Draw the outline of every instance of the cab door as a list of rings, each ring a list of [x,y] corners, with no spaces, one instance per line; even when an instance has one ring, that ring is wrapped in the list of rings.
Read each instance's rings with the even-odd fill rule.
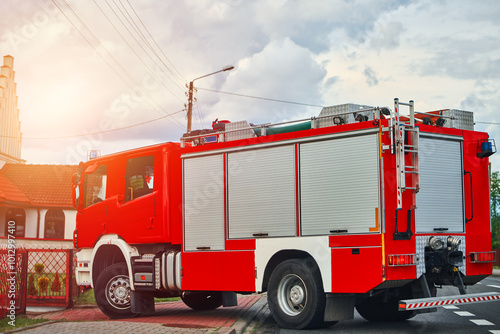
[[[154,153],[145,153],[145,155],[132,157],[126,160],[126,169],[124,177],[124,181],[120,182],[124,196],[118,196],[116,205],[113,209],[114,213],[110,216],[114,217],[110,222],[110,229],[111,233],[117,233],[129,243],[147,243],[156,242],[157,233],[157,225],[155,209],[158,204],[158,186],[155,181],[155,167],[157,160]]]
[[[77,224],[76,229],[77,229],[78,245],[81,247],[88,247],[94,244],[101,235],[108,233],[108,206],[109,202],[108,179],[108,169],[106,164],[97,164],[88,166],[84,173],[83,205],[78,214]]]

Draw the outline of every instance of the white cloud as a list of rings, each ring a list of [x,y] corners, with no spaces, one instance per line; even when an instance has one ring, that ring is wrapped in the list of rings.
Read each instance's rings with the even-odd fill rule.
[[[0,55],[14,55],[23,133],[26,138],[82,134],[144,122],[181,109],[186,100],[184,83],[229,64],[235,65],[236,69],[196,81],[198,87],[318,105],[329,105],[348,102],[373,105],[391,105],[394,96],[404,100],[415,99],[418,111],[445,108],[464,108],[474,111],[476,120],[499,122],[496,107],[499,103],[500,43],[500,8],[494,0],[472,3],[466,0],[449,1],[343,0],[258,0],[254,1],[232,0],[141,1],[131,3],[168,58],[163,58],[168,70],[160,62],[154,63],[128,34],[104,1],[98,3],[145,63],[154,70],[149,71],[120,37],[93,2],[67,1],[123,68],[117,66],[108,54],[105,58],[126,81],[122,81],[85,41],[49,0],[4,1],[0,2],[0,12],[7,13],[0,22]],[[166,120],[103,135],[100,142],[83,137],[64,140],[24,140],[23,157],[31,163],[46,161],[65,163],[67,147],[82,151],[88,143],[106,153],[151,143],[178,139],[185,130],[185,117],[179,112],[172,123]],[[245,98],[198,90],[194,126],[208,127],[214,118],[245,119],[255,123],[275,122],[318,115],[318,108]],[[500,135],[499,126],[478,125],[478,129],[490,131],[492,136]],[[500,170],[500,159],[494,157],[494,169]],[[170,71],[183,78],[173,83]],[[93,41],[93,45],[103,53],[103,48]],[[154,76],[160,76],[163,83],[155,82]]]
[[[326,73],[322,66],[315,61],[314,56],[308,49],[299,46],[286,37],[284,40],[271,41],[263,50],[239,61],[234,72],[230,75],[220,90],[241,94],[260,97],[261,96],[280,100],[293,101],[321,105],[321,84]],[[245,119],[253,123],[262,123],[283,121],[285,119],[293,119],[295,115],[303,113],[306,107],[291,104],[275,103],[254,99],[244,99],[236,97],[224,96],[211,110],[209,118],[221,118],[235,120],[241,120]],[[201,80],[197,85],[202,86]],[[316,107],[315,113],[319,113]]]

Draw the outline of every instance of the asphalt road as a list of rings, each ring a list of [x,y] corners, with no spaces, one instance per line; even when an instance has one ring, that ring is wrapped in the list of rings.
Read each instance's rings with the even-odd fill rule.
[[[438,308],[437,312],[420,314],[409,320],[400,322],[384,322],[380,323],[365,321],[355,310],[354,319],[339,322],[332,327],[321,329],[304,331],[280,329],[271,317],[267,305],[250,325],[246,332],[253,329],[254,333],[300,334],[309,333],[384,333],[452,333],[457,334],[461,333],[474,334],[500,334],[500,301]],[[467,293],[500,292],[500,277],[489,277],[474,286],[467,287]],[[438,296],[459,295],[458,289],[454,287],[446,287],[438,290]]]

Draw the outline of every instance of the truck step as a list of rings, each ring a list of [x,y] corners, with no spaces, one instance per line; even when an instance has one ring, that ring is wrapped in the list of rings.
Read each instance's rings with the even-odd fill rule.
[[[440,306],[452,305],[457,304],[465,304],[487,302],[493,301],[500,300],[500,293],[492,292],[482,293],[462,295],[449,296],[441,297],[435,297],[415,299],[408,299],[399,301],[399,311],[403,311],[425,309],[432,308]]]

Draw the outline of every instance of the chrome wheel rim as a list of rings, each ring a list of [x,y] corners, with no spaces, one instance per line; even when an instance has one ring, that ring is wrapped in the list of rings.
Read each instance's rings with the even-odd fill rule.
[[[277,294],[278,300],[279,305],[282,311],[289,316],[296,316],[300,314],[304,309],[306,305],[307,301],[307,290],[305,286],[304,281],[298,276],[294,274],[289,274],[282,278],[278,286]]]
[[[109,303],[113,306],[118,309],[126,309],[130,307],[130,287],[129,278],[124,275],[117,275],[108,282],[106,286],[106,297]]]

